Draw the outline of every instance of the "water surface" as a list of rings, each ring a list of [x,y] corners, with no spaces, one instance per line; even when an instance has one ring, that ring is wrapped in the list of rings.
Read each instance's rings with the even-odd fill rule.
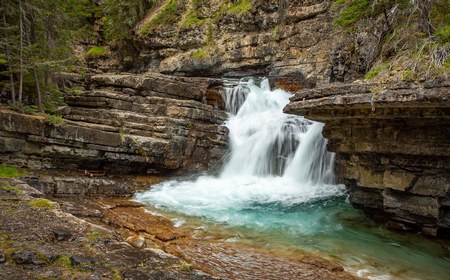
[[[275,254],[294,255],[304,251],[338,261],[350,272],[367,279],[450,279],[450,261],[447,253],[438,243],[410,234],[397,234],[386,230],[374,224],[360,212],[352,208],[346,200],[347,195],[343,187],[334,183],[333,172],[334,154],[326,151],[326,141],[321,134],[323,124],[307,120],[302,117],[284,114],[283,109],[292,95],[281,90],[272,91],[265,80],[259,86],[251,81],[247,81],[229,90],[225,96],[226,105],[230,115],[226,124],[230,132],[230,153],[224,161],[223,168],[218,176],[201,176],[192,179],[172,180],[156,185],[150,190],[136,195],[135,199],[173,218],[178,227],[187,221],[186,226],[200,226],[205,230],[224,236],[224,242],[235,242],[269,250]]]

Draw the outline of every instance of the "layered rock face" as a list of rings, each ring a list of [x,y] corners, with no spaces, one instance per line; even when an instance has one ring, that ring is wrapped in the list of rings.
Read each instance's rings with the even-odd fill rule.
[[[409,84],[384,85],[374,84],[346,85],[300,91],[296,94],[292,103],[286,108],[287,112],[306,116],[308,118],[326,123],[322,134],[329,140],[328,149],[337,153],[338,172],[350,193],[350,200],[353,205],[372,213],[379,218],[387,218],[390,226],[398,229],[420,231],[428,235],[448,236],[450,230],[450,83],[436,84],[426,83],[421,85]]]
[[[226,117],[226,113],[206,103],[215,104],[219,89],[217,80],[196,78],[189,79],[170,77],[158,74],[135,75],[127,74],[117,75],[95,75],[84,81],[88,89],[78,94],[66,96],[65,101],[69,106],[59,109],[65,123],[53,123],[41,116],[25,115],[2,109],[0,113],[0,161],[22,167],[42,169],[50,168],[114,170],[125,173],[156,173],[178,169],[199,170],[210,168],[222,157],[226,149],[227,130],[221,126]],[[72,83],[82,82],[80,77],[72,77]]]
[[[167,74],[194,76],[218,76],[239,77],[255,75],[269,76],[273,85],[294,92],[300,89],[335,81],[350,81],[368,69],[373,62],[366,50],[376,49],[379,42],[378,34],[365,34],[364,38],[356,38],[334,26],[332,22],[338,12],[333,6],[334,1],[330,0],[287,1],[273,0],[260,0],[250,1],[245,5],[237,1],[204,1],[178,0],[172,13],[165,11],[164,7],[151,13],[136,27],[133,47],[114,55],[104,67],[108,72],[114,61],[117,68],[123,71],[145,72],[150,70]],[[175,18],[172,24],[150,24],[157,18],[170,17]],[[102,67],[96,60],[95,65]]]

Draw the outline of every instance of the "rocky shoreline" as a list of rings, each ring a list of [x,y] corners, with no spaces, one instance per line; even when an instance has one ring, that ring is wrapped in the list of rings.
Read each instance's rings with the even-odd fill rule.
[[[120,196],[124,196],[125,190],[114,194],[95,193],[49,193],[57,196],[50,196],[17,179],[0,179],[0,214],[2,222],[0,230],[0,278],[6,279],[252,279],[263,277],[269,279],[284,279],[294,276],[300,279],[355,279],[338,265],[311,255],[306,254],[294,259],[275,256],[263,251],[227,244],[219,240],[196,236],[191,232],[174,227],[171,221],[166,218],[148,213],[141,205]],[[104,180],[104,178],[87,178],[78,177],[79,187],[86,187],[85,183],[91,180]],[[136,178],[135,182],[143,183],[142,178]],[[41,188],[46,192],[50,188]]]

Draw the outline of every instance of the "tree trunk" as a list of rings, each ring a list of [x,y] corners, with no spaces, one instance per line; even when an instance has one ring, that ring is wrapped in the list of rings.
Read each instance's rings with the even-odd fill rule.
[[[39,79],[37,71],[35,67],[33,67],[33,73],[35,84],[35,90],[37,97],[37,102],[38,110],[39,112],[43,112],[42,107],[42,99],[39,82]]]
[[[19,106],[22,105],[23,85],[23,77],[24,73],[23,60],[23,41],[24,37],[23,18],[24,14],[23,9],[22,2],[23,1],[19,0],[19,16],[20,36],[20,46],[19,57],[20,63],[19,82],[18,103]]]
[[[39,82],[39,77],[36,64],[33,67],[33,75],[35,86],[35,92],[37,99],[37,104],[38,110],[39,112],[43,112],[42,108],[43,100]],[[36,42],[36,37],[35,14],[32,13],[30,17],[30,31],[29,36],[30,34],[29,40],[31,47],[32,45],[33,47]]]
[[[10,75],[10,79],[11,95],[12,105],[15,106],[16,104],[16,99],[14,83],[13,69],[9,43],[8,39],[8,35],[5,30],[5,46],[6,56],[8,64],[8,68],[10,72],[9,77]],[[6,13],[6,11],[4,11],[3,16],[3,23],[6,31],[7,28]]]

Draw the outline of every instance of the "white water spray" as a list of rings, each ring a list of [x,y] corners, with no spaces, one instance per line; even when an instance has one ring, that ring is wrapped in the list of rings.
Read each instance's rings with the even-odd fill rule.
[[[228,90],[225,96],[225,105],[231,116],[225,125],[229,128],[230,146],[230,153],[219,176],[202,176],[193,181],[169,181],[158,185],[149,191],[137,195],[136,200],[154,205],[179,211],[189,215],[206,216],[218,221],[238,225],[250,223],[239,211],[245,209],[250,209],[255,205],[268,204],[295,205],[318,199],[341,194],[342,188],[333,184],[333,154],[326,152],[326,140],[321,136],[322,124],[307,120],[302,117],[285,114],[283,110],[292,95],[282,90],[271,90],[267,80],[262,80],[260,87],[250,80]]]

